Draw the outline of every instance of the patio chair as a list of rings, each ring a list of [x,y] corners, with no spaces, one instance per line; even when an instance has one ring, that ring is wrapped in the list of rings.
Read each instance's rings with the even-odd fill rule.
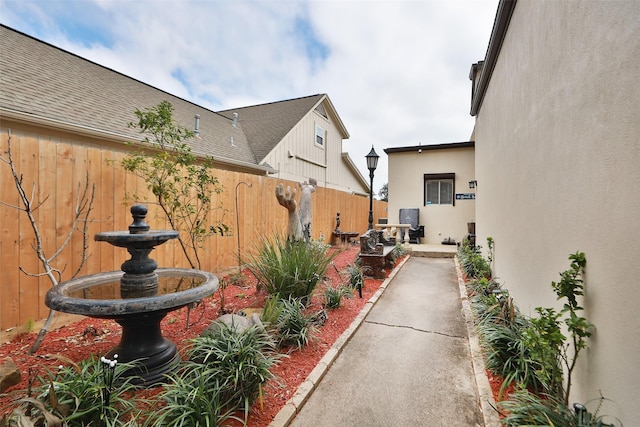
[[[424,237],[424,225],[419,225],[419,208],[401,208],[399,211],[399,223],[404,224],[410,224],[409,233],[409,243],[420,244],[420,239]],[[401,228],[401,238],[404,242],[404,236],[405,230]]]

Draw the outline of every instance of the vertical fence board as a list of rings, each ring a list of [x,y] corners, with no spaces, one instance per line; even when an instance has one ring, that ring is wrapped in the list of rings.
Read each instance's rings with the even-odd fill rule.
[[[121,166],[121,162],[125,154],[118,152],[114,152],[114,160],[115,170],[113,182],[113,200],[112,204],[113,208],[112,214],[113,218],[113,228],[107,231],[126,230],[128,226],[131,222],[131,218],[129,208],[132,202],[128,200],[125,204],[126,186],[126,174]],[[113,248],[113,254],[114,254],[112,270],[118,270],[123,262],[128,258],[126,252],[120,248]],[[101,241],[100,244],[110,246],[110,244]]]
[[[50,257],[57,250],[56,242],[56,185],[57,181],[56,168],[56,145],[51,143],[47,140],[40,137],[39,144],[38,199],[41,204],[37,211],[39,224],[38,223],[39,232],[41,236],[43,248]],[[40,277],[39,282],[40,314],[39,319],[47,316],[48,310],[44,304],[44,299],[46,292],[52,287],[52,282],[48,274]],[[44,273],[44,268],[42,265],[39,270]]]
[[[81,193],[86,183],[88,169],[87,152],[86,146],[74,144],[72,147],[72,180],[71,184],[72,194],[70,214],[72,220],[75,220],[76,212],[77,211]],[[70,275],[86,275],[86,267],[82,272],[78,272],[82,262],[83,236],[77,229],[82,229],[82,224],[78,223],[73,231],[70,249],[70,264],[71,268]]]
[[[73,172],[72,147],[69,143],[59,142],[56,146],[56,174],[57,180],[55,198],[56,220],[56,236],[55,247],[60,248],[65,244],[72,222],[73,188]],[[67,245],[55,261],[56,267],[63,271],[62,280],[69,280],[72,271],[71,250],[71,245]]]
[[[10,206],[17,206],[21,204],[10,168],[8,164],[0,163],[0,199],[4,204],[0,204],[0,263],[2,274],[0,281],[0,325],[3,329],[18,326],[20,317],[20,306],[19,295],[20,283],[19,260],[20,256],[19,237],[19,218],[23,213]],[[9,138],[8,131],[3,130],[0,140],[0,154],[4,160],[8,160],[8,144]],[[11,151],[15,162],[19,161],[19,136],[11,135]]]
[[[100,200],[99,207],[95,212],[95,218],[100,232],[115,231],[114,217],[114,213],[120,207],[115,205],[115,200],[114,189],[116,184],[115,179],[116,172],[115,153],[108,150],[102,150],[100,154],[102,167],[100,177],[96,181],[96,198]],[[92,264],[99,264],[99,272],[106,272],[115,270],[114,259],[114,254],[115,248],[111,245],[101,242],[94,242],[94,236],[89,236],[90,243],[92,248],[99,248],[100,256],[98,262],[92,260]]]
[[[88,233],[86,237],[86,243],[88,247],[87,252],[88,259],[84,267],[84,271],[88,274],[95,274],[101,272],[101,264],[103,245],[98,245],[94,240],[94,236],[102,230],[100,222],[103,209],[102,205],[103,200],[100,196],[100,189],[103,185],[108,188],[109,186],[107,182],[103,183],[101,182],[105,175],[108,168],[102,160],[102,151],[95,149],[90,149],[87,153],[88,179],[87,198],[88,204],[91,200],[91,193],[94,188],[94,198],[88,226]],[[81,176],[83,186],[85,181],[85,176]],[[81,228],[84,225],[80,224]]]
[[[19,299],[20,309],[20,324],[29,321],[39,320],[39,309],[38,280],[37,275],[40,271],[38,260],[34,248],[36,244],[35,236],[31,222],[25,213],[19,212],[20,232],[20,255],[19,266],[28,274],[22,274],[20,282],[20,295]],[[20,151],[18,167],[23,178],[22,186],[33,207],[37,206],[37,190],[38,164],[39,158],[37,154],[38,141],[32,136],[22,136],[20,140]],[[37,210],[34,214],[34,220],[38,220]]]

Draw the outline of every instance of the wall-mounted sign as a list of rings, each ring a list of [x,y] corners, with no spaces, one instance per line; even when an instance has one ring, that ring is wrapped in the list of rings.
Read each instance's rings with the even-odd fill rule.
[[[475,198],[475,193],[459,193],[455,195],[456,200],[474,200]]]

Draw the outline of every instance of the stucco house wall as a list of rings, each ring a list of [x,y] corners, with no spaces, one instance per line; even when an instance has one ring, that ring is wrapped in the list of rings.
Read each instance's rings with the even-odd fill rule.
[[[389,148],[384,150],[388,157],[388,193],[389,197],[388,214],[389,223],[397,223],[399,219],[399,209],[404,208],[420,208],[420,224],[425,226],[425,237],[420,243],[427,244],[439,244],[448,237],[460,242],[467,233],[467,223],[475,220],[475,200],[469,199],[454,200],[453,205],[425,205],[425,174],[436,174],[455,173],[454,194],[475,194],[475,190],[469,189],[469,181],[474,180],[474,153],[473,142]]]
[[[640,326],[638,280],[640,276],[640,222],[640,112],[638,101],[640,97],[640,2],[554,2],[518,1],[515,7],[476,119],[476,175],[480,191],[476,203],[477,231],[480,241],[491,235],[495,240],[495,272],[525,314],[532,314],[537,306],[561,308],[550,285],[569,266],[568,255],[580,249],[587,257],[584,305],[584,315],[595,327],[587,350],[580,355],[571,401],[585,402],[602,394],[614,402],[605,404],[599,413],[617,415],[625,425],[634,425],[640,417]],[[490,61],[484,60],[485,73]]]

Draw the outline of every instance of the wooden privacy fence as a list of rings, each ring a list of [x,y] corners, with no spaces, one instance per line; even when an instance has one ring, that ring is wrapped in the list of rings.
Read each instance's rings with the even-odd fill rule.
[[[80,142],[76,136],[47,131],[46,135],[26,132],[12,128],[12,154],[27,194],[43,204],[34,212],[45,250],[49,257],[61,246],[71,226],[79,185],[83,185],[88,174],[90,184],[95,182],[95,199],[89,227],[88,250],[90,257],[80,274],[86,275],[115,270],[129,257],[126,250],[92,240],[95,234],[103,231],[126,230],[131,221],[129,209],[133,201],[125,203],[125,193],[148,194],[148,198],[140,202],[153,201],[144,181],[124,171],[119,162],[128,153],[125,145],[84,138]],[[220,219],[230,227],[231,233],[225,236],[215,236],[208,239],[202,252],[203,270],[219,273],[238,265],[238,239],[241,254],[253,249],[258,236],[270,236],[286,232],[288,213],[276,200],[275,187],[280,183],[293,187],[298,183],[248,173],[216,168],[215,172],[225,191],[214,198],[224,209],[212,212],[212,221]],[[51,284],[47,277],[40,275],[43,271],[34,251],[34,234],[26,214],[11,207],[21,205],[8,165],[0,162],[0,319],[0,331],[45,318],[49,310],[44,304],[44,297]],[[341,211],[341,230],[363,232],[367,229],[369,205],[368,198],[322,187],[320,182],[312,197],[313,215],[312,236],[330,241],[337,213]],[[78,267],[83,243],[82,234],[76,231],[70,243],[56,260],[55,267],[62,271],[62,279],[67,280]],[[151,255],[161,267],[189,267],[177,243],[174,239],[155,249]],[[155,205],[147,203],[149,210],[147,221],[153,230],[168,228]],[[4,124],[1,128],[0,155],[7,159],[8,130]],[[386,202],[374,201],[374,221],[386,215]]]

